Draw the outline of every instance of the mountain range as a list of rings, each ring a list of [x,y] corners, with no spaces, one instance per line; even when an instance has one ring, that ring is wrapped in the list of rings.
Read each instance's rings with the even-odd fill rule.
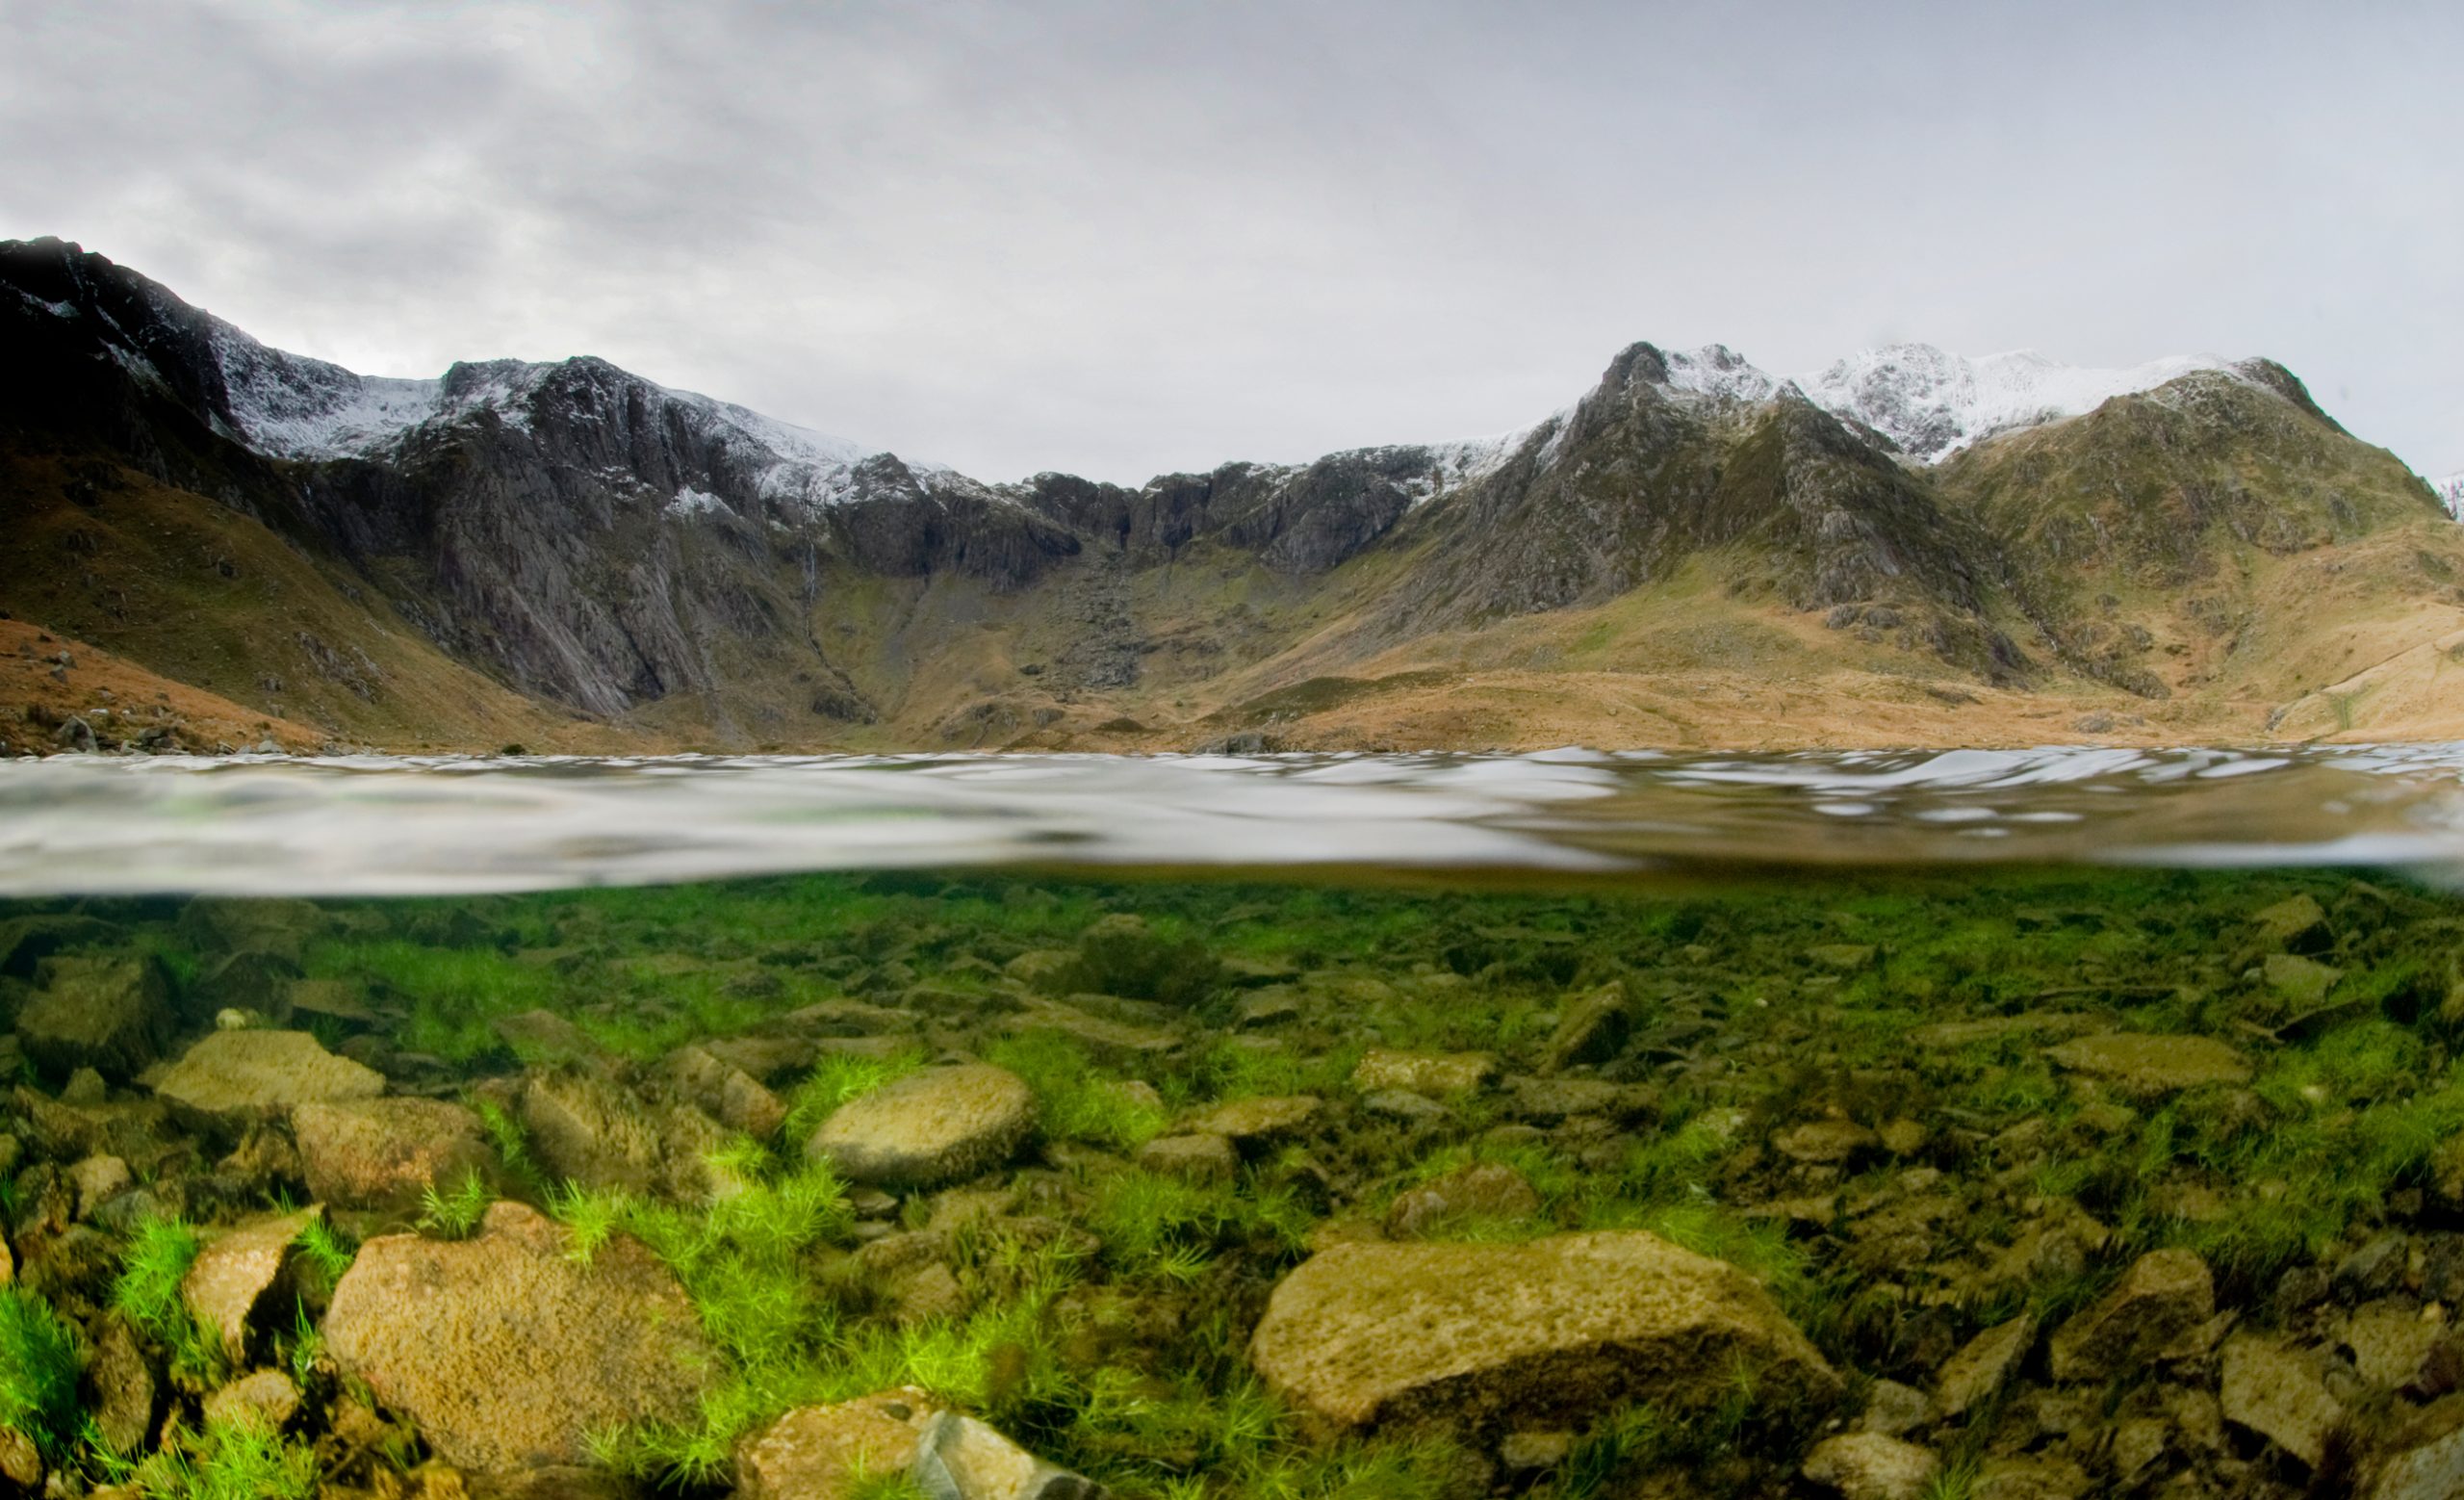
[[[343,741],[403,749],[1468,747],[1592,744],[1763,746],[2464,734],[2440,676],[2464,658],[2464,535],[2457,504],[2323,412],[2293,373],[2267,359],[2175,358],[2116,372],[1898,344],[1788,379],[1724,349],[1623,348],[1589,393],[1541,422],[1493,439],[1356,448],[1302,463],[1230,462],[1125,486],[1052,473],[994,483],[663,386],[597,359],[459,362],[433,380],[373,377],[270,348],[126,268],[59,240],[0,243],[0,494],[12,539],[0,571],[0,737],[46,745],[79,732],[159,746]]]

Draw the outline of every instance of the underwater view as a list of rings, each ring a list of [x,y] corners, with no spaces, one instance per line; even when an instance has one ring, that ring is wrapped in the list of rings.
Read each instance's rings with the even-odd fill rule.
[[[2452,889],[2457,773],[2426,751],[2323,759],[2042,751],[1998,758],[1309,757],[1168,761],[20,763],[0,789],[0,1494],[1156,1497],[2452,1495],[2463,1483],[2464,905]]]

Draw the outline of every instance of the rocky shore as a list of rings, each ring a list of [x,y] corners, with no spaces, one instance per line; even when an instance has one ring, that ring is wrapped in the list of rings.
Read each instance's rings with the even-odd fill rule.
[[[669,1489],[754,1497],[1788,1495],[1866,1500],[2346,1495],[2429,1500],[2464,1487],[2464,909],[2441,894],[2350,875],[2127,873],[1624,892],[1399,891],[854,876],[455,902],[93,901],[17,906],[0,922],[0,1496],[617,1496]]]

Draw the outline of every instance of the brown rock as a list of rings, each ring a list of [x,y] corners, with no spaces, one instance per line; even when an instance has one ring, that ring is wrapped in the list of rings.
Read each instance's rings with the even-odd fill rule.
[[[281,1294],[289,1285],[288,1273],[294,1243],[306,1225],[322,1220],[322,1207],[313,1206],[300,1212],[257,1220],[211,1238],[205,1243],[180,1285],[183,1304],[200,1328],[216,1335],[234,1358],[247,1358],[276,1318],[291,1312]]]
[[[851,1181],[885,1187],[924,1187],[969,1178],[1008,1159],[1033,1130],[1037,1114],[1033,1093],[1014,1073],[987,1064],[927,1069],[851,1100],[833,1112],[807,1145],[808,1154],[829,1161]]]
[[[595,1188],[647,1193],[657,1180],[661,1164],[660,1136],[641,1104],[605,1077],[590,1071],[533,1073],[526,1078],[519,1104],[530,1149],[552,1176]]]
[[[1740,1271],[1639,1230],[1558,1235],[1523,1244],[1340,1244],[1312,1256],[1277,1285],[1250,1342],[1251,1362],[1314,1430],[1329,1433],[1428,1419],[1465,1424],[1575,1425],[1613,1403],[1645,1399],[1682,1407],[1708,1399],[1734,1361],[1757,1369],[1764,1398],[1781,1403],[1835,1397],[1839,1380],[1758,1284]]]
[[[32,1496],[41,1493],[44,1471],[41,1456],[32,1439],[12,1428],[0,1427],[0,1494],[17,1494]]]
[[[202,1407],[208,1423],[252,1418],[278,1432],[289,1427],[302,1407],[302,1394],[288,1373],[267,1368],[242,1378],[207,1395]]]
[[[571,1257],[567,1231],[525,1205],[501,1202],[490,1208],[477,1237],[455,1243],[397,1234],[369,1240],[335,1291],[324,1326],[332,1357],[387,1407],[413,1419],[442,1459],[462,1468],[493,1473],[550,1463],[587,1464],[590,1434],[631,1421],[692,1422],[715,1361],[692,1305],[671,1273],[638,1240],[617,1233],[584,1264]]]
[[[161,1380],[136,1335],[123,1317],[116,1313],[104,1319],[86,1376],[91,1413],[104,1447],[118,1457],[133,1458],[152,1445],[155,1429],[163,1410],[165,1393]]]
[[[2315,1469],[2321,1461],[2328,1434],[2344,1420],[2344,1409],[2327,1390],[2316,1362],[2278,1344],[2252,1336],[2232,1337],[2224,1346],[2219,1393],[2223,1417],[2231,1423],[2261,1435]]]
[[[334,1103],[305,1103],[294,1109],[290,1120],[305,1180],[312,1196],[338,1208],[370,1209],[403,1206],[415,1202],[432,1185],[444,1191],[458,1183],[468,1172],[485,1170],[489,1157],[479,1118],[468,1108],[443,1100],[410,1098],[385,1098]]]
[[[787,1118],[789,1108],[777,1095],[740,1068],[724,1062],[701,1047],[686,1047],[668,1058],[667,1074],[677,1091],[728,1128],[765,1141],[776,1135]]]
[[[2128,1366],[2152,1356],[2197,1328],[2215,1313],[2212,1277],[2201,1258],[2188,1250],[2167,1249],[2142,1255],[2108,1295],[2069,1319],[2052,1337],[2049,1364],[2055,1380],[2066,1383],[2099,1382],[2119,1374]]]
[[[134,1185],[134,1178],[125,1160],[116,1155],[88,1156],[68,1168],[68,1175],[77,1196],[77,1217],[90,1219],[104,1203]]]
[[[237,1030],[211,1033],[151,1080],[155,1093],[178,1114],[227,1126],[284,1118],[300,1104],[372,1099],[385,1093],[384,1075],[358,1063],[330,1054],[311,1034],[296,1031]]]
[[[858,1477],[905,1473],[912,1463],[922,1434],[935,1412],[924,1392],[911,1388],[881,1393],[835,1405],[794,1409],[740,1444],[736,1456],[738,1500],[851,1500]]]
[[[1861,1432],[1829,1437],[1810,1450],[1801,1472],[1808,1481],[1836,1492],[1847,1500],[1916,1500],[1936,1474],[1939,1462],[1930,1450],[1880,1433]]]
[[[1552,1073],[1568,1067],[1604,1063],[1614,1057],[1625,1046],[1632,1027],[1632,1011],[1626,989],[1621,983],[1613,983],[1566,1002],[1543,1054],[1543,1068]]]
[[[1989,1399],[2005,1385],[2032,1349],[2037,1333],[2036,1318],[2024,1314],[1980,1333],[1945,1362],[1937,1375],[1937,1403],[1943,1417],[1957,1417]]]

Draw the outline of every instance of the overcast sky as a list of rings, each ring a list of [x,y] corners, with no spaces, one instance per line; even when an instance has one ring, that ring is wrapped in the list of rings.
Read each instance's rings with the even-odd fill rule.
[[[1234,457],[1298,459],[1337,447],[1503,431],[1571,402],[1625,343],[1729,344],[1768,370],[1801,373],[1880,341],[1917,339],[1971,354],[2028,346],[2077,364],[2127,364],[2173,352],[2282,358],[2348,427],[2432,474],[2464,468],[2464,5],[2231,3],[1461,5],[1437,0],[958,4],[313,5],[0,1],[0,236],[64,235],[136,268],[269,342],[375,374],[434,375],[455,358],[600,354],[654,379],[997,480],[1050,467],[1123,481]]]

